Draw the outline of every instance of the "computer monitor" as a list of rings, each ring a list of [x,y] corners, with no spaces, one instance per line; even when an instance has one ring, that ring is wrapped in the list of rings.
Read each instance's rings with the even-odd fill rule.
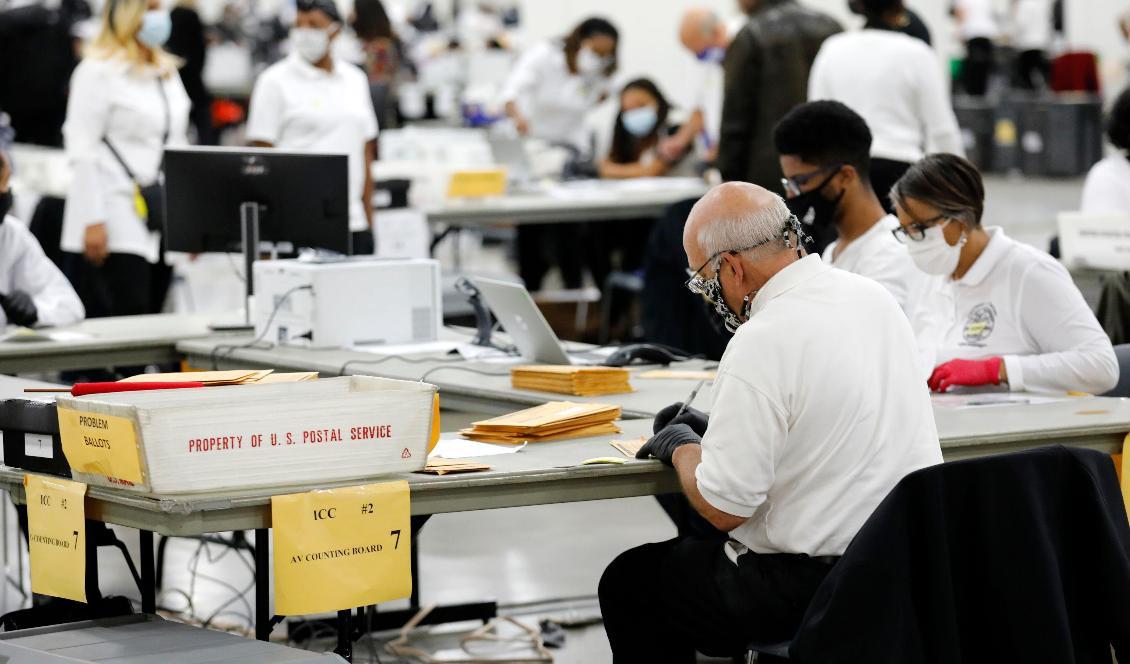
[[[345,155],[290,152],[267,148],[184,147],[166,149],[164,155],[165,191],[165,239],[167,250],[193,253],[241,251],[243,241],[243,216],[249,203],[257,214],[259,242],[290,243],[294,248],[325,249],[345,254],[351,254],[351,235],[349,229],[348,161]]]

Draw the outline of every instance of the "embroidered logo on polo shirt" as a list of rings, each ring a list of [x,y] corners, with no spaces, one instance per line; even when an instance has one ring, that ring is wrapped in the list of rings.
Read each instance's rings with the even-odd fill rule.
[[[985,341],[990,337],[995,327],[996,311],[994,306],[990,303],[982,303],[973,307],[968,316],[963,329],[963,339],[967,345],[983,346]]]

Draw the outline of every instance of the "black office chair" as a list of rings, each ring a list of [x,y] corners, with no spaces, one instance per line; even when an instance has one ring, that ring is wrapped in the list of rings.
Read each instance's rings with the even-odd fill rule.
[[[1112,647],[1119,661],[1130,661],[1130,560],[1130,527],[1110,455],[1080,448],[1050,446],[1029,451],[953,462],[918,470],[904,478],[875,510],[816,593],[788,650],[790,659],[805,664],[855,664],[859,662],[1061,662],[1110,662]]]
[[[1130,397],[1130,344],[1123,344],[1114,346],[1115,353],[1118,360],[1120,375],[1118,383],[1113,389],[1101,396],[1116,397]]]

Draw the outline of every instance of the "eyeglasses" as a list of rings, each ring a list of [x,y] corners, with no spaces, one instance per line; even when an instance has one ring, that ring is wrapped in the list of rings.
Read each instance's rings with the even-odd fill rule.
[[[922,221],[916,221],[906,226],[901,226],[891,230],[892,235],[901,243],[906,243],[908,239],[915,242],[922,241],[925,237],[925,232],[930,228],[939,225],[944,228],[952,219],[943,213]]]
[[[692,271],[689,267],[685,269],[689,277],[684,286],[693,294],[710,297],[710,290],[707,284],[708,280],[701,274],[702,270],[713,262],[718,261],[718,265],[714,267],[715,273],[720,267],[720,259],[724,253],[734,255],[760,247],[770,242],[775,238],[769,238],[751,246],[740,249],[726,250],[716,253],[709,258],[696,270]]]
[[[792,197],[800,195],[804,186],[814,179],[822,175],[839,171],[846,164],[838,162],[823,167],[815,171],[805,174],[797,175],[790,178],[781,178],[781,185],[787,196]]]

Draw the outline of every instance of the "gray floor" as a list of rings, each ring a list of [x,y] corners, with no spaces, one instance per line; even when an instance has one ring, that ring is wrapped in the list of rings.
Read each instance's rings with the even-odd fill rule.
[[[574,504],[436,516],[425,528],[420,539],[423,601],[443,603],[495,599],[532,625],[540,615],[580,619],[595,615],[596,584],[604,567],[617,553],[641,543],[669,538],[675,532],[651,498]],[[230,629],[249,629],[253,598],[249,560],[215,546],[199,551],[200,545],[192,540],[174,540],[169,547],[164,592],[158,600],[162,607],[204,618],[221,609],[213,624]],[[1037,181],[994,177],[988,181],[986,225],[1002,225],[1011,236],[1044,249],[1054,232],[1056,213],[1077,208],[1081,186],[1080,181]],[[594,664],[611,660],[602,629],[598,625],[569,631],[566,649],[557,652],[556,662]],[[139,596],[118,553],[109,551],[101,553],[100,564],[104,592]],[[479,251],[466,258],[468,268],[501,269],[506,263],[500,251]],[[9,583],[0,595],[0,612],[21,606],[22,599]],[[10,519],[7,531],[10,558],[9,575],[16,575],[14,525]],[[473,417],[445,414],[445,428],[458,428]],[[117,529],[136,556],[137,536],[127,529]],[[438,634],[426,640],[429,645],[450,643],[452,637]],[[367,661],[367,643],[358,647],[358,661]],[[563,598],[576,600],[563,605],[535,606]],[[333,643],[325,639],[308,647],[330,649]],[[189,571],[195,556],[196,575]]]

